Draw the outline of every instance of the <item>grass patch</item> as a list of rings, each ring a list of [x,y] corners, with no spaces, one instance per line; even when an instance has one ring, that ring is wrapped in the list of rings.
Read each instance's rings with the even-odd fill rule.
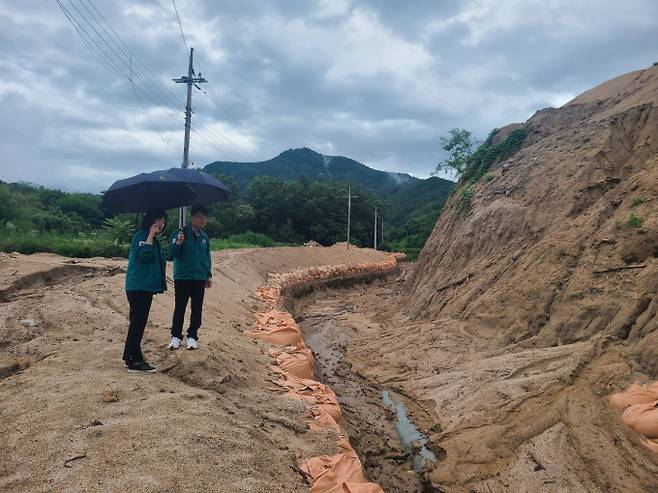
[[[630,208],[634,208],[638,206],[647,201],[648,200],[644,197],[640,196],[633,198],[630,204]]]
[[[641,228],[644,222],[644,218],[639,217],[632,213],[628,217],[628,219],[624,222],[617,222],[616,225],[617,229],[626,229]]]
[[[130,244],[118,241],[104,231],[97,233],[81,234],[75,235],[49,232],[41,233],[34,230],[30,231],[19,230],[14,228],[8,229],[2,228],[0,232],[0,251],[9,253],[14,252],[25,254],[30,254],[42,252],[53,253],[68,257],[88,258],[93,257],[128,257]],[[284,246],[263,234],[248,232],[240,234],[232,235],[227,238],[211,239],[211,250]],[[166,256],[168,244],[165,235],[161,235],[160,240],[164,252]]]
[[[42,252],[53,253],[64,256],[85,258],[96,257],[128,257],[129,244],[117,243],[102,235],[90,234],[69,235],[58,233],[39,233],[35,231],[20,232],[9,230],[0,230],[0,251],[7,252],[16,252],[27,254]]]
[[[641,228],[644,222],[644,219],[637,216],[635,214],[631,213],[628,218],[625,224],[626,228]]]
[[[214,250],[232,249],[245,248],[263,248],[279,246],[284,246],[284,244],[275,242],[273,239],[266,235],[258,233],[248,232],[244,233],[232,235],[226,238],[211,239],[211,249]]]

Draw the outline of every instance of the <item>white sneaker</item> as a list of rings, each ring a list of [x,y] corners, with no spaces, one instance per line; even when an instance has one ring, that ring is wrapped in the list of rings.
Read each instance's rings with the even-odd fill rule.
[[[187,348],[188,350],[197,349],[198,347],[196,339],[187,337]]]
[[[168,348],[174,350],[179,348],[182,341],[178,338],[176,337],[172,337]]]

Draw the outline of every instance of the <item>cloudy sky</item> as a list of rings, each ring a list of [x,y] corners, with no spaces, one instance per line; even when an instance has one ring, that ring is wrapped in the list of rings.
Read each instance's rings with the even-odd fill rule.
[[[561,105],[584,90],[614,76],[650,65],[658,59],[658,3],[654,0],[386,0],[176,0],[187,44],[196,49],[195,69],[208,79],[204,94],[195,89],[191,158],[199,166],[214,160],[264,161],[288,148],[309,147],[324,154],[349,156],[376,168],[427,177],[441,157],[439,137],[454,127],[468,128],[482,139],[491,128],[528,119],[537,108]],[[171,0],[0,0],[0,180],[26,181],[67,190],[100,192],[116,179],[142,171],[180,165],[182,152],[185,87],[170,82],[187,71],[186,50]]]

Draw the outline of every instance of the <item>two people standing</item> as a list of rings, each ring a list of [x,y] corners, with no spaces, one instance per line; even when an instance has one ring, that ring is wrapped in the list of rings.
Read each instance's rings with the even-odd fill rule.
[[[166,292],[166,260],[157,236],[164,230],[167,220],[166,212],[161,210],[150,210],[145,214],[140,228],[134,235],[130,249],[125,289],[130,307],[130,323],[124,350],[123,358],[129,372],[153,372],[157,370],[145,361],[141,349],[141,342],[151,306],[153,295]],[[178,349],[182,341],[182,328],[187,304],[191,300],[191,319],[187,334],[187,349],[194,349],[198,347],[198,330],[201,324],[203,300],[205,289],[212,287],[212,279],[209,238],[203,229],[207,223],[208,211],[203,205],[195,205],[191,211],[191,224],[175,232],[169,245],[169,252],[174,261],[175,308],[172,323],[170,349]]]

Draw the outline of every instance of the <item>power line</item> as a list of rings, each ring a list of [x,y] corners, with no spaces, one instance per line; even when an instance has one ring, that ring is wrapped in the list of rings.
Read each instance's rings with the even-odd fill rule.
[[[119,36],[111,25],[98,9],[93,1],[94,0],[85,0],[87,1],[109,29],[115,38],[126,49],[122,52],[132,57],[149,75],[151,79],[159,84],[161,88],[171,96],[174,100],[178,97],[169,86],[166,86],[149,68],[128,46]],[[103,24],[98,21],[101,26]],[[103,28],[106,33],[108,31]]]
[[[197,85],[194,86],[201,91],[221,110],[231,118],[239,125],[250,135],[255,139],[260,141],[274,153],[277,152],[270,148],[264,140],[256,136],[231,113],[220,105],[205,91]],[[127,52],[119,46],[119,49],[132,60],[133,53],[132,52],[119,37],[107,20],[97,8],[92,0],[86,0],[92,6],[99,16],[108,26],[116,38],[125,46],[128,51]],[[111,38],[110,34],[104,27],[97,17],[85,6],[84,6],[87,11],[98,24],[105,33]],[[177,9],[174,0],[172,0],[175,9],[181,32],[184,39],[184,34]],[[162,101],[168,102],[161,95],[157,94],[148,86],[147,86],[156,97]],[[102,37],[103,41],[109,46],[107,41],[95,28],[94,30],[97,34]],[[175,97],[175,96],[171,90],[167,89],[170,94]],[[142,66],[146,68],[145,64],[138,59]],[[117,52],[113,49],[113,53],[118,56]],[[230,142],[226,137],[223,140]],[[132,77],[128,79],[133,83]],[[85,16],[85,21],[89,22],[87,18]],[[153,76],[151,77],[157,81],[157,79]],[[166,88],[159,80],[158,82]],[[77,1],[82,4],[82,0]],[[76,10],[82,15],[78,9]],[[245,102],[246,100],[240,96]],[[228,81],[226,81],[227,85]]]
[[[252,103],[247,100],[227,79],[218,72],[217,74],[213,74],[218,76],[232,92],[248,106],[257,110]],[[210,66],[210,65],[205,58],[206,57],[200,56],[201,59],[206,60],[206,65]]]
[[[83,13],[69,0],[69,2],[79,15],[111,51],[114,56],[128,71],[127,75],[121,68],[118,69],[120,75],[132,83],[135,79],[131,63],[133,55],[131,51],[126,52],[115,41],[106,39],[96,28],[90,19]],[[178,106],[177,102],[172,103],[154,90],[149,84],[147,80],[140,80],[144,87],[144,92],[150,92],[153,98],[160,100],[166,106],[170,105],[174,106]],[[110,34],[103,26],[98,19],[82,2],[82,0],[77,0],[90,14],[95,22],[105,33],[110,38]],[[117,50],[121,51],[125,55],[129,58],[130,63],[119,54]],[[109,59],[113,58],[103,49],[99,46],[104,55]],[[115,68],[119,63],[113,60]],[[136,78],[143,78],[138,73]]]
[[[86,0],[94,9],[98,15],[104,22],[108,27],[116,39],[117,38],[126,48],[125,50],[119,46],[119,48],[125,55],[129,57],[132,62],[133,55],[147,71],[148,69],[144,63],[139,60],[130,49],[121,39],[111,26],[107,20],[97,8],[92,0]],[[86,9],[101,28],[110,38],[112,37],[102,24],[96,15],[95,15],[85,7]],[[151,93],[158,99],[165,102],[165,107],[167,103],[171,103],[171,101],[165,97],[151,90]],[[152,79],[158,82],[166,89],[168,93],[175,97],[174,93],[155,78],[151,72]],[[237,149],[237,146],[235,146],[226,138],[222,138],[220,139]],[[132,77],[129,78],[132,84],[134,81]],[[106,43],[107,45],[107,41],[103,38]],[[112,51],[117,54],[115,50]],[[81,3],[81,0],[77,1]],[[213,132],[208,132],[211,134]],[[99,35],[98,31],[96,31]]]
[[[276,154],[277,152],[268,145],[262,138],[257,136],[250,131],[240,120],[231,113],[216,102],[210,95],[206,90],[196,87],[201,92],[219,109],[228,116],[240,126],[248,134],[258,141],[262,142],[272,153]]]
[[[128,46],[118,34],[92,0],[85,0],[93,10],[92,12],[81,0],[77,0],[84,12],[69,0],[68,1],[75,13],[64,5],[61,0],[56,0],[58,5],[76,32],[83,43],[96,58],[112,72],[128,81],[143,112],[155,127],[154,122],[144,107],[140,94],[152,104],[161,108],[169,117],[178,122],[184,117],[179,109],[175,111],[170,107],[179,108],[176,95],[156,77],[148,67]],[[243,150],[229,139],[213,129],[207,122],[205,128],[198,128],[194,129],[204,140],[223,152],[239,156],[245,156]],[[163,142],[173,149],[177,149],[162,134],[158,132]],[[147,75],[135,70],[133,62],[137,63]],[[156,82],[161,89],[157,90],[153,87],[152,82]]]
[[[195,113],[196,119],[204,125],[204,129],[209,133],[216,136],[220,140],[225,143],[228,147],[233,149],[236,152],[246,158],[246,160],[250,160],[248,155],[246,153],[240,146],[229,139],[216,130],[212,129],[210,122],[206,121],[206,120]]]
[[[184,32],[182,27],[180,18],[176,5],[175,0],[172,0],[172,2],[175,12],[180,30],[184,43],[185,44],[186,52],[189,52],[189,50]]]
[[[165,138],[165,136],[157,130],[156,131],[156,126],[154,122],[148,112],[144,107],[133,82],[131,86],[136,99],[143,113],[150,122],[154,130],[160,137],[165,144],[173,149],[178,150],[182,150],[182,149],[171,144],[169,140]]]
[[[91,35],[87,31],[84,27],[59,0],[56,1],[58,5],[71,25],[72,25],[85,46],[110,70],[114,72],[121,77],[124,77],[119,67],[109,58]]]
[[[233,156],[235,158],[232,160],[237,160],[241,159],[239,155],[236,155],[234,151],[232,151],[223,145],[219,143],[212,137],[208,137],[208,134],[206,130],[193,127],[192,129],[198,137],[199,137],[207,143],[219,150],[224,154],[229,156]],[[239,159],[235,159],[236,156]]]

